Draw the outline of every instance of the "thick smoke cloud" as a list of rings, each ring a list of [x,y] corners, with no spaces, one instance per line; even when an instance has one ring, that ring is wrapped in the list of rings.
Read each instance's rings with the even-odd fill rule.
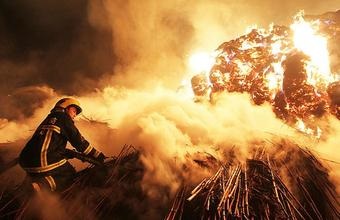
[[[276,136],[287,137],[293,137],[296,132],[276,119],[269,106],[261,107],[253,107],[247,95],[235,94],[221,97],[215,106],[194,103],[180,97],[180,95],[167,90],[160,89],[141,92],[132,90],[118,91],[114,89],[106,89],[104,94],[98,97],[106,97],[97,99],[91,97],[82,100],[87,109],[87,113],[94,117],[100,112],[106,111],[105,116],[112,119],[109,123],[110,127],[117,129],[114,142],[102,149],[107,154],[111,154],[125,143],[140,147],[143,151],[142,161],[148,167],[144,178],[146,191],[157,191],[157,187],[149,187],[158,184],[159,187],[166,185],[171,187],[173,194],[180,184],[179,174],[183,172],[181,169],[182,165],[187,163],[187,155],[193,155],[197,152],[205,152],[213,155],[218,158],[222,159],[222,154],[233,147],[237,149],[239,161],[248,156],[248,150],[252,147],[251,143],[257,140],[269,140]],[[195,176],[182,176],[191,181],[197,181],[205,174],[204,170],[203,173],[197,172]],[[144,100],[139,105],[135,106],[137,100]],[[107,106],[102,109],[95,108],[95,106]],[[154,196],[161,196],[156,193],[150,192]]]
[[[97,28],[88,21],[88,1],[45,1],[37,0],[29,2],[17,0],[13,1],[0,1],[0,43],[0,98],[5,107],[0,109],[0,118],[19,119],[22,115],[27,117],[32,115],[32,111],[46,99],[40,99],[40,103],[31,102],[31,95],[24,93],[11,98],[12,94],[18,94],[18,90],[29,88],[45,86],[63,94],[83,94],[97,87],[96,81],[104,74],[111,71],[115,59],[112,48],[112,35],[110,29]],[[16,98],[27,103],[26,107],[18,106],[10,100]],[[18,108],[12,112],[7,109]],[[103,7],[101,13],[106,14]],[[46,96],[43,92],[38,96]]]
[[[190,74],[186,66],[188,56],[195,50],[213,50],[221,43],[244,33],[246,27],[253,24],[265,26],[272,22],[285,25],[298,10],[305,9],[306,13],[317,14],[337,9],[339,1],[330,0],[324,1],[254,1],[175,1],[163,2],[151,0],[143,1],[41,1],[36,0],[26,4],[22,1],[2,1],[0,7],[0,50],[0,98],[3,106],[0,110],[0,143],[15,142],[9,146],[18,150],[58,99],[66,95],[75,95],[83,105],[84,112],[77,124],[85,137],[96,147],[108,155],[116,155],[124,144],[131,144],[140,148],[143,152],[141,159],[146,168],[142,186],[147,195],[155,201],[168,203],[170,198],[162,198],[160,190],[167,187],[172,197],[183,179],[195,183],[210,174],[190,162],[190,158],[198,152],[208,153],[219,159],[226,159],[224,153],[234,147],[237,161],[246,158],[257,140],[272,140],[282,137],[313,146],[313,141],[307,141],[293,129],[276,119],[269,106],[253,106],[246,94],[225,94],[218,97],[213,105],[193,102],[185,93],[175,92],[181,81]],[[332,136],[315,147],[327,159],[340,139],[335,136],[339,131],[339,121],[332,120],[328,129],[334,131]],[[331,172],[334,183],[340,174]],[[333,160],[339,161],[340,156],[333,154]],[[183,164],[187,165],[189,170],[183,171]],[[195,175],[191,175],[190,169],[195,170]]]
[[[244,1],[239,2],[225,1],[181,1],[156,3],[152,1],[137,2],[107,1],[108,10],[114,37],[113,42],[116,54],[122,59],[123,63],[130,63],[125,67],[119,65],[115,67],[115,78],[114,83],[122,84],[135,87],[147,84],[153,84],[162,79],[163,83],[169,86],[178,85],[178,79],[183,75],[185,62],[192,51],[199,50],[213,50],[222,42],[231,39],[244,33],[247,27],[256,24],[262,27],[266,27],[273,22],[277,24],[290,24],[292,16],[300,10],[305,9],[306,13],[321,13],[328,10],[334,10],[337,6],[336,1],[330,1],[326,4],[315,1],[309,2],[303,1],[280,3],[273,1],[260,1],[251,3]],[[143,72],[143,80],[139,80],[139,72]],[[320,5],[317,12],[315,5]]]

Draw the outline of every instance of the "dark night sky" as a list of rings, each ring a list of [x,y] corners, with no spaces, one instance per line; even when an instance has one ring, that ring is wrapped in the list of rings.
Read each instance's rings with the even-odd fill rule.
[[[1,103],[13,103],[7,107],[0,109],[0,118],[8,118],[17,117],[21,113],[19,109],[30,103],[34,106],[39,104],[41,100],[49,96],[43,90],[34,88],[34,86],[46,86],[60,93],[70,95],[80,95],[95,89],[97,79],[107,72],[111,71],[115,61],[112,46],[112,34],[110,30],[97,29],[88,23],[88,1],[80,0],[67,1],[63,0],[53,0],[49,1],[39,0],[26,1],[22,0],[2,0],[0,4],[0,95]],[[28,111],[26,115],[32,113]]]

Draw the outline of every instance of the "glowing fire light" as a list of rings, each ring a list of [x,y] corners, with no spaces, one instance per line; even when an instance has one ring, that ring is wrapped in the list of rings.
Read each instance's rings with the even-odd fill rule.
[[[297,130],[299,130],[299,131],[308,135],[310,135],[316,138],[317,139],[319,139],[320,138],[322,134],[322,130],[318,127],[315,128],[317,129],[312,129],[306,126],[304,122],[303,123],[302,119],[298,119],[295,125]]]
[[[273,71],[268,73],[265,77],[269,91],[271,91],[272,98],[274,97],[276,92],[283,89],[282,88],[283,76],[284,70],[282,66],[282,63],[285,58],[285,56],[283,56],[279,62],[273,63],[271,65]]]
[[[322,36],[317,34],[319,27],[319,21],[306,22],[303,18],[303,14],[299,13],[296,17],[296,21],[291,25],[291,28],[294,32],[294,46],[309,56],[310,56],[311,61],[306,63],[306,71],[308,75],[308,82],[313,85],[318,86],[323,85],[327,85],[335,80],[331,73],[330,69],[329,56],[327,48],[327,39]]]
[[[275,55],[280,53],[281,51],[282,43],[281,41],[277,41],[275,42],[271,45],[272,49],[272,54]]]
[[[204,52],[197,52],[199,53],[195,53],[189,57],[189,66],[192,71],[196,73],[200,73],[203,72],[208,73],[215,61],[215,60],[214,56],[208,53]]]
[[[330,84],[338,80],[337,75],[331,72],[330,57],[328,50],[327,40],[334,35],[329,35],[327,30],[339,30],[332,26],[326,26],[319,20],[304,20],[303,12],[299,12],[295,17],[290,29],[286,27],[272,24],[269,30],[261,29],[254,27],[249,28],[247,34],[236,39],[225,42],[218,47],[215,56],[207,53],[194,53],[189,60],[189,66],[193,73],[198,74],[191,79],[194,96],[211,98],[213,93],[222,91],[235,92],[249,92],[255,104],[259,105],[267,101],[271,103],[276,115],[303,133],[320,138],[322,131],[319,127],[313,125],[313,117],[319,117],[327,112],[335,115],[340,119],[340,112],[333,107],[329,111],[330,102],[328,89]]]
[[[296,121],[296,128],[300,131],[304,133],[309,135],[313,135],[314,133],[315,132],[311,129],[307,127],[306,126],[302,120],[301,119],[298,119],[297,123]]]

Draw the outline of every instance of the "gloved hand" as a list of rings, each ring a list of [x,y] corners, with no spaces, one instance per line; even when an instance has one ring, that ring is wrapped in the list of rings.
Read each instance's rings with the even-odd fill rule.
[[[76,157],[77,153],[75,150],[68,149],[66,148],[62,153],[65,158],[68,159],[72,159]]]
[[[108,158],[102,153],[100,153],[96,159],[97,160],[102,163],[104,162],[105,158]]]

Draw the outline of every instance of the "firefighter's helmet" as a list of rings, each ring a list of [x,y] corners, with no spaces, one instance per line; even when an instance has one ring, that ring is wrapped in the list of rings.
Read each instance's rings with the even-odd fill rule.
[[[64,109],[68,107],[73,106],[76,108],[77,112],[77,114],[81,113],[82,111],[82,107],[81,109],[79,101],[73,98],[64,98],[60,99],[56,104],[55,107],[60,107]]]

